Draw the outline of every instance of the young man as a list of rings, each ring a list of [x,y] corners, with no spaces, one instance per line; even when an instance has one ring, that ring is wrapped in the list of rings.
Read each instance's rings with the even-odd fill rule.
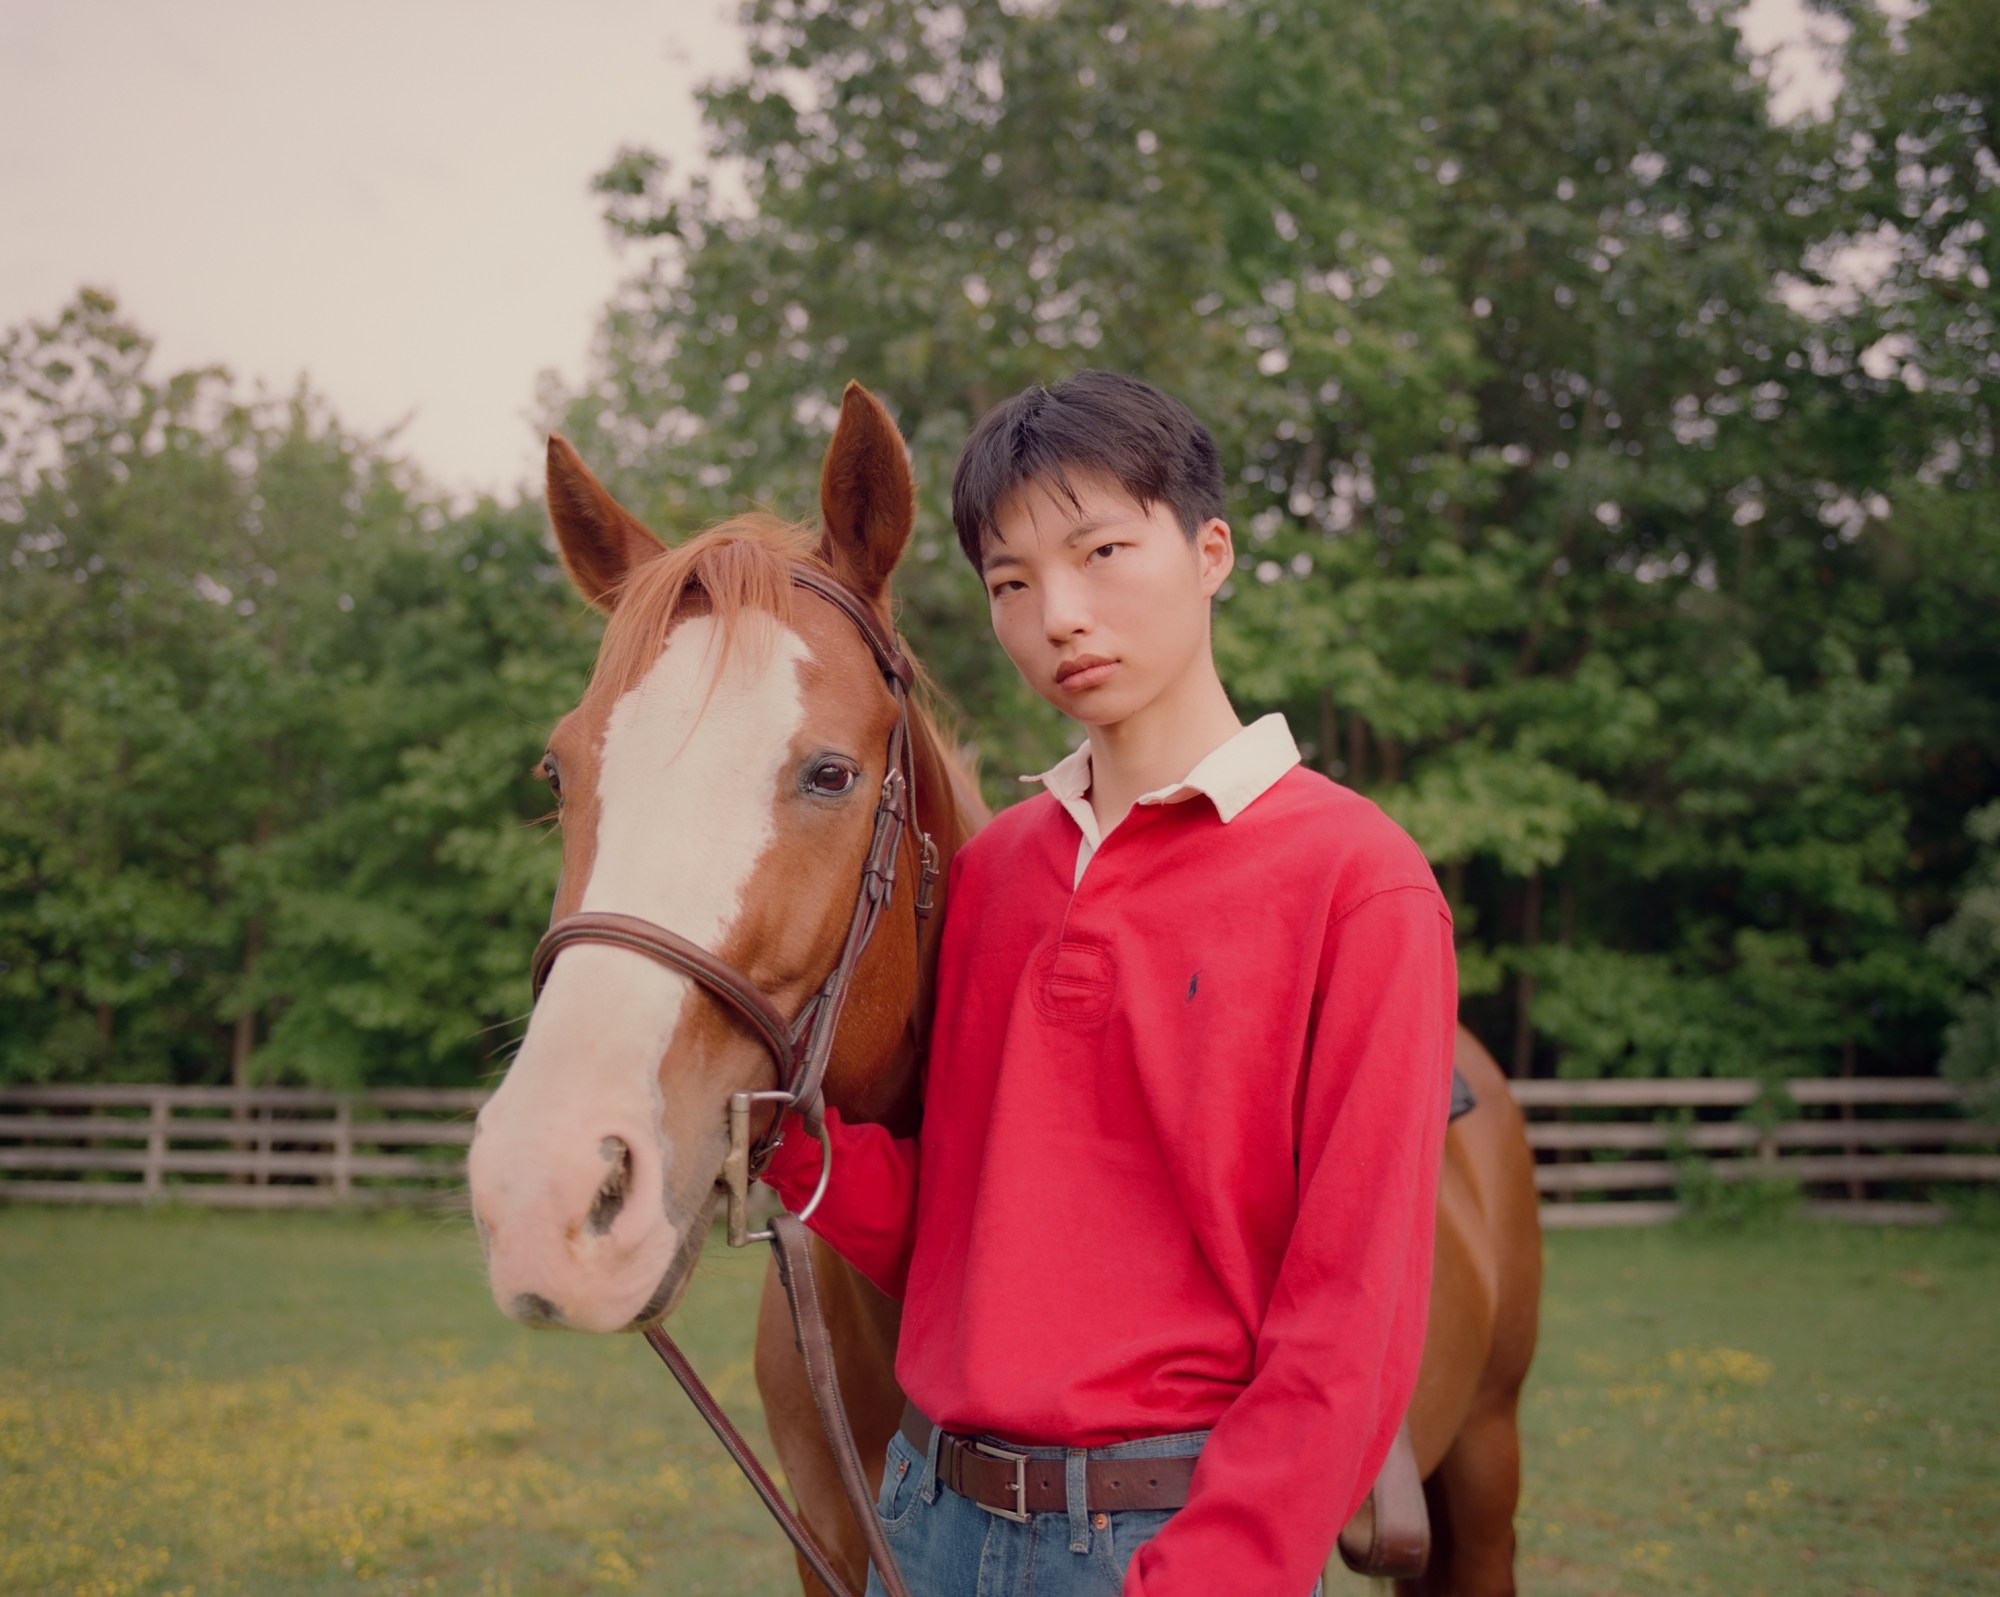
[[[1384,1458],[1415,1384],[1426,1319],[1436,1184],[1447,1112],[1456,997],[1450,917],[1421,853],[1372,803],[1304,768],[1281,715],[1241,725],[1216,674],[1210,603],[1235,564],[1214,440],[1177,401],[1127,377],[1089,371],[1009,400],[979,422],[952,482],[960,544],[984,577],[999,642],[1028,684],[1085,729],[1084,746],[1037,778],[1045,792],[1001,813],[954,861],[920,1136],[908,1141],[828,1115],[836,1175],[813,1226],[905,1309],[896,1368],[911,1405],[890,1452],[878,1508],[914,1594],[1306,1595]],[[816,1143],[789,1136],[764,1177],[794,1204],[808,1196],[820,1167]]]

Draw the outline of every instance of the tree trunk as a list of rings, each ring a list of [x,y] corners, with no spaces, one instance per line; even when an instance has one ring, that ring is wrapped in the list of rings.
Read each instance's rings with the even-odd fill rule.
[[[1382,783],[1386,786],[1396,784],[1400,779],[1400,744],[1392,735],[1380,734],[1377,738]]]
[[[1516,1009],[1512,1075],[1518,1079],[1526,1079],[1532,1071],[1534,1039],[1533,1016],[1536,977],[1526,962],[1517,973]],[[1521,948],[1530,955],[1538,947],[1541,915],[1542,873],[1538,866],[1528,879],[1524,896]]]
[[[252,1086],[250,1068],[257,1041],[258,1005],[253,997],[255,973],[260,958],[263,926],[261,914],[253,912],[246,923],[242,951],[241,972],[244,989],[242,1006],[232,1025],[230,1066],[232,1086],[241,1092]],[[269,803],[260,812],[254,834],[254,844],[261,852],[275,832],[275,815]],[[232,1181],[263,1183],[267,1176],[260,1162],[257,1172],[232,1175]],[[246,1122],[254,1117],[251,1108],[239,1103],[232,1111],[232,1119]],[[270,1147],[270,1134],[267,1126],[259,1142],[259,1152],[268,1154]]]
[[[256,1016],[254,1008],[245,1008],[236,1018],[233,1025],[231,1048],[231,1085],[242,1090],[250,1086],[249,1064],[255,1046]]]
[[[1843,1040],[1841,1056],[1841,1078],[1851,1080],[1856,1076],[1858,1067],[1857,1048],[1851,1036]],[[1867,1183],[1859,1178],[1849,1178],[1845,1184],[1849,1200],[1862,1201],[1867,1197]],[[1851,1122],[1857,1118],[1853,1101],[1843,1101],[1839,1108],[1840,1119]],[[1846,1143],[1842,1151],[1850,1158],[1858,1156],[1860,1150],[1855,1143]]]
[[[260,913],[252,913],[245,927],[241,968],[245,991],[244,1006],[234,1021],[231,1048],[231,1084],[240,1090],[250,1087],[249,1065],[256,1043],[257,1005],[249,996],[261,950],[262,918]],[[259,814],[254,833],[254,845],[259,852],[269,843],[275,831],[275,817],[268,803]],[[247,1112],[239,1107],[235,1117],[245,1118]]]
[[[256,1043],[256,1005],[247,999],[233,1022],[231,1044],[231,1085],[240,1091],[251,1087],[250,1064]],[[245,929],[242,972],[246,988],[253,977],[261,941],[261,918],[253,915]],[[234,1184],[262,1184],[265,1174],[260,1162],[257,1172],[236,1172],[228,1178]],[[232,1110],[232,1119],[243,1123],[254,1117],[248,1104],[238,1103]],[[267,1132],[259,1151],[268,1153],[269,1143]],[[243,1143],[232,1144],[240,1152]]]

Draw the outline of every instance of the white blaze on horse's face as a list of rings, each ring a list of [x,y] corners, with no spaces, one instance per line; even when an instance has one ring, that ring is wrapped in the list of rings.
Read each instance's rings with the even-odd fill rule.
[[[502,1310],[525,1321],[602,1331],[622,1329],[669,1306],[660,1294],[681,1284],[708,1222],[724,1122],[715,1115],[715,1145],[676,1148],[665,1139],[666,1105],[660,1067],[696,989],[688,978],[641,954],[581,943],[556,959],[518,1056],[481,1116],[469,1163],[474,1209],[487,1249],[490,1284]],[[716,624],[700,615],[678,624],[654,666],[611,710],[601,748],[595,854],[580,908],[641,916],[713,951],[725,945],[759,861],[775,839],[774,807],[805,712],[800,672],[807,646],[773,616],[744,615],[719,673]]]

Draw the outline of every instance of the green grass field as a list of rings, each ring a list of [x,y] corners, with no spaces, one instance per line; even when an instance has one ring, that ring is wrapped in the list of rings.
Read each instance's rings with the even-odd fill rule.
[[[468,1229],[456,1222],[387,1217],[98,1213],[0,1208],[0,1593],[50,1594],[570,1593],[602,1589],[780,1594],[795,1591],[783,1541],[642,1343],[520,1331],[490,1307]],[[1992,1593],[2000,1587],[2000,1234],[1990,1229],[1886,1232],[1791,1224],[1737,1235],[1685,1230],[1551,1236],[1542,1347],[1526,1413],[1527,1484],[1521,1517],[1523,1591],[1542,1593]],[[763,1257],[716,1247],[708,1252],[679,1330],[753,1436],[755,1407],[747,1344]]]

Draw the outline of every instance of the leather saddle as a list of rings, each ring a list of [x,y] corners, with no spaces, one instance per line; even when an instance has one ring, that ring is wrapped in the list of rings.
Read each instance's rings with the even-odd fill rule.
[[[1389,1453],[1372,1489],[1337,1539],[1336,1548],[1342,1562],[1356,1573],[1378,1579],[1415,1579],[1423,1574],[1428,1560],[1430,1533],[1428,1513],[1407,1419],[1399,1427]]]

